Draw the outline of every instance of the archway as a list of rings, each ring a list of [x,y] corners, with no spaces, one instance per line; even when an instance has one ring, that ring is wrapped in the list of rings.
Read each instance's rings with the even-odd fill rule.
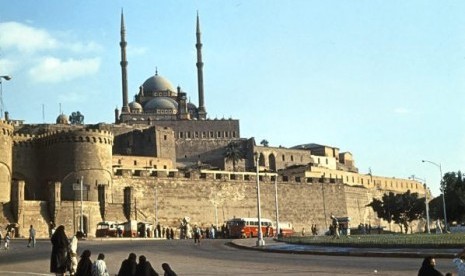
[[[269,160],[268,159],[269,167],[270,171],[276,171],[276,159],[274,155],[275,154],[270,154],[268,158]]]

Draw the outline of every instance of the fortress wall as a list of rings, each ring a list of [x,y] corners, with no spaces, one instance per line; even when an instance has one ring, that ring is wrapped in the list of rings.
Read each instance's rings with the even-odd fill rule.
[[[25,198],[28,200],[46,200],[46,190],[42,188],[39,179],[39,165],[40,163],[37,158],[37,149],[35,145],[34,136],[28,135],[14,135],[13,160],[13,165],[14,169],[13,174],[13,179],[24,180],[25,182]]]
[[[215,204],[217,205],[218,223],[222,224],[225,220],[235,217],[257,217],[256,182],[252,177],[248,180],[198,179],[160,177],[156,178],[146,178],[136,177],[128,178],[118,177],[113,180],[113,204],[123,203],[123,192],[125,187],[130,186],[134,187],[133,203],[136,207],[137,219],[155,223],[155,186],[157,191],[158,222],[166,226],[178,226],[180,219],[186,216],[190,217],[192,223],[206,226],[215,223]],[[330,223],[329,217],[331,213],[340,216],[347,216],[344,188],[342,185],[325,183],[324,196],[320,185],[303,183],[278,182],[278,192],[280,221],[287,221],[294,224],[295,229],[308,228],[314,223],[323,228],[325,224],[324,215],[326,210],[327,223]],[[273,181],[260,182],[262,215],[263,218],[275,219],[275,187]],[[107,220],[117,220],[108,216]],[[323,205],[323,197],[327,202]]]
[[[211,163],[220,168],[223,169],[224,163],[224,154],[225,148],[233,139],[178,139],[176,141],[176,157],[178,162],[195,162],[199,161]]]
[[[13,134],[14,126],[5,121],[0,120],[0,179],[0,202],[6,202],[10,201],[11,186],[12,172],[13,171],[12,166],[13,142]]]
[[[88,187],[87,199],[96,201],[98,196],[97,189],[98,184],[110,185],[111,181],[112,157],[112,149],[113,137],[111,133],[107,131],[93,130],[82,130],[59,132],[54,132],[39,136],[37,145],[41,162],[40,161],[41,183],[46,183],[50,180],[57,180],[62,182],[62,196],[63,200],[70,200],[78,198],[77,193],[73,192],[72,184],[77,183],[82,175],[84,178],[84,182]]]
[[[27,238],[29,237],[29,228],[31,224],[35,228],[37,237],[47,237],[49,234],[49,229],[48,225],[49,219],[48,211],[47,202],[43,201],[31,201],[24,201],[22,212],[21,221],[18,221],[20,228],[19,236]]]
[[[80,229],[80,201],[62,201],[61,206],[57,214],[55,222],[57,226],[60,225],[64,225],[66,234],[69,238]],[[84,232],[88,233],[90,236],[95,237],[97,223],[101,221],[101,218],[99,210],[99,202],[88,202],[84,201],[83,209],[84,225],[83,223]]]

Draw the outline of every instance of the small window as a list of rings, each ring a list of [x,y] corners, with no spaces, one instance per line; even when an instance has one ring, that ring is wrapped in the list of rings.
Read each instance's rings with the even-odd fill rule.
[[[167,135],[164,135],[164,139],[166,142],[167,138]]]
[[[137,160],[134,160],[134,164],[136,167],[137,163]]]

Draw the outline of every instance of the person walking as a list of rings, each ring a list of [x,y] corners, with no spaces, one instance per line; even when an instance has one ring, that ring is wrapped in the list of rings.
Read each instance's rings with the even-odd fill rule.
[[[92,266],[93,266],[92,262],[90,258],[91,254],[91,251],[89,250],[84,250],[80,257],[80,260],[77,266],[75,276],[92,276]]]
[[[105,259],[105,255],[103,253],[99,253],[99,254],[96,261],[94,263],[92,267],[92,276],[109,276],[109,272],[108,272],[106,264],[104,260]]]
[[[168,263],[164,263],[163,262],[162,267],[164,271],[164,276],[177,276],[177,275],[171,268]]]
[[[69,268],[70,276],[76,275],[75,274],[77,270],[78,261],[77,260],[77,255],[78,239],[76,235],[73,235],[69,247],[69,253],[70,263]]]
[[[10,243],[10,232],[7,232],[4,239],[4,249],[7,250],[9,249]]]
[[[141,255],[139,258],[139,263],[137,264],[136,271],[136,276],[159,276],[159,274],[155,271],[150,263],[150,261],[149,263],[144,255]]]
[[[453,262],[457,269],[458,276],[465,276],[465,261],[464,263],[465,257],[465,248],[463,249],[457,255],[456,253],[454,260],[453,258]]]
[[[60,225],[55,231],[51,238],[52,248],[50,267],[50,272],[52,272],[56,275],[62,275],[66,272],[67,266],[67,256],[69,245],[69,241],[66,235],[64,226]]]
[[[201,236],[200,228],[196,225],[195,224],[193,229],[194,235],[194,243],[199,243],[200,245],[200,234]]]
[[[424,258],[421,268],[419,269],[418,276],[445,276],[435,268],[436,263],[434,258],[431,256],[429,256]]]
[[[36,241],[36,231],[33,227],[33,225],[30,225],[29,234],[29,238],[27,247],[31,247],[31,243],[32,243],[32,247],[35,247]]]
[[[137,263],[136,258],[136,254],[134,253],[130,253],[127,259],[122,262],[120,269],[117,275],[120,276],[135,276],[136,274]]]

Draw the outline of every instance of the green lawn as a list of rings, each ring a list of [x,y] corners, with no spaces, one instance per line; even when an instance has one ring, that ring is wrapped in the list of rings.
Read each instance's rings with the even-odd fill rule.
[[[382,234],[341,236],[338,240],[330,236],[295,236],[278,239],[287,243],[300,244],[318,245],[325,246],[336,246],[359,247],[373,247],[396,248],[435,248],[439,247],[444,248],[463,248],[465,245],[465,233],[450,233],[446,234]]]

